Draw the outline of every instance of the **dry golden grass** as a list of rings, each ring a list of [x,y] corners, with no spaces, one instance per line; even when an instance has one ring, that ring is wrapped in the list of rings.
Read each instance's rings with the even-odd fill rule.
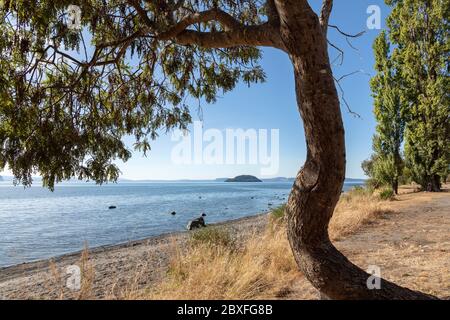
[[[360,188],[356,188],[347,193],[342,195],[330,222],[329,229],[330,238],[336,241],[355,232],[363,225],[378,218],[381,215],[392,212],[388,208],[388,201],[381,199],[377,194],[373,194],[370,190]]]
[[[87,244],[85,244],[85,247],[81,254],[80,261],[76,264],[80,269],[80,290],[76,291],[76,295],[69,297],[74,299],[83,300],[94,299],[93,290],[93,286],[95,278],[95,271],[94,266],[90,263],[89,258],[89,252]],[[55,292],[58,299],[62,300],[68,298],[66,295],[66,275],[52,260],[49,265],[50,273],[50,278],[48,279],[47,286],[48,292],[52,293]]]
[[[78,294],[78,299],[82,300],[91,299],[93,298],[93,284],[95,276],[95,272],[94,267],[89,261],[89,254],[88,249],[86,244],[85,249],[82,253],[80,261],[81,279],[81,288]]]
[[[288,296],[291,290],[291,284],[301,276],[291,252],[282,220],[278,211],[275,219],[271,219],[266,231],[261,234],[254,233],[249,235],[244,242],[237,245],[229,241],[229,237],[224,229],[213,231],[202,231],[204,234],[194,234],[195,243],[186,250],[175,248],[169,270],[165,278],[154,287],[127,293],[127,299],[276,299]],[[385,212],[382,201],[371,193],[363,190],[356,190],[342,196],[332,220],[329,228],[332,239],[336,240],[354,232],[364,224]]]
[[[198,244],[190,248],[183,254],[179,250],[177,256],[173,257],[167,277],[160,285],[143,293],[142,298],[153,299],[251,299],[280,297],[284,294],[286,285],[298,275],[297,268],[292,256],[286,253],[289,247],[284,230],[277,225],[260,235],[252,234],[242,246],[238,247],[233,246],[213,245],[209,243]]]

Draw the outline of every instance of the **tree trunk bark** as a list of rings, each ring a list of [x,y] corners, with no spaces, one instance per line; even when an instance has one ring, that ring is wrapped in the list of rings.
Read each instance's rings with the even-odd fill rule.
[[[398,195],[398,187],[399,183],[398,182],[398,178],[395,178],[392,184],[392,189],[395,195]]]
[[[425,190],[428,192],[440,192],[441,190],[441,186],[440,177],[437,175],[434,175],[430,176],[426,179],[427,183],[425,187]]]
[[[381,280],[380,290],[369,290],[367,284],[370,275],[352,263],[334,247],[329,238],[328,231],[329,222],[341,193],[345,176],[345,140],[339,100],[331,70],[327,49],[327,42],[320,25],[319,20],[306,1],[276,1],[281,23],[280,30],[283,41],[289,53],[294,69],[297,100],[300,114],[303,121],[307,146],[307,156],[305,164],[296,177],[286,208],[288,228],[288,237],[295,259],[301,270],[307,278],[323,295],[332,299],[428,299],[434,297],[398,286],[386,280]]]
[[[436,175],[434,175],[432,179],[433,192],[441,192],[441,180],[440,176]]]
[[[402,174],[403,167],[402,163],[402,159],[400,154],[399,145],[398,145],[396,151],[395,149],[394,158],[394,162],[395,170],[392,188],[395,195],[398,195],[399,179],[399,178]]]

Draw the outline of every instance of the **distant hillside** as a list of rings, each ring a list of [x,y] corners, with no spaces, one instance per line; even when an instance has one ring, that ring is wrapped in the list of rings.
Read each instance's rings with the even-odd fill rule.
[[[354,178],[345,178],[345,181],[348,182],[362,182],[366,181],[366,179]]]
[[[290,182],[295,180],[295,178],[279,177],[276,177],[274,178],[261,179],[265,182]]]
[[[6,182],[7,181],[13,181],[13,177],[12,176],[8,176],[2,175],[4,176],[0,176],[0,181]]]
[[[248,175],[243,175],[232,178],[225,180],[225,182],[262,182],[261,180],[254,176]]]

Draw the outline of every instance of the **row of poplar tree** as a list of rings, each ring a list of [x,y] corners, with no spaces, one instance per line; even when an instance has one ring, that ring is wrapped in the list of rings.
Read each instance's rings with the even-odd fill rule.
[[[371,87],[374,99],[374,112],[377,123],[376,132],[373,139],[374,152],[370,159],[363,162],[362,167],[375,186],[389,185],[396,194],[399,184],[413,182],[419,184],[425,191],[440,191],[449,174],[450,144],[449,65],[449,26],[450,0],[385,0],[393,8],[387,20],[387,31],[382,31],[374,43],[376,77],[371,78]]]

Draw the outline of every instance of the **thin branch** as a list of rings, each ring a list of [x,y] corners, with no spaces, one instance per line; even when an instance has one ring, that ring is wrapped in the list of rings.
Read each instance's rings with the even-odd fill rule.
[[[127,0],[127,1],[136,11],[145,24],[150,27],[154,27],[154,23],[151,21],[146,12],[145,9],[140,6],[140,1],[138,0]]]
[[[343,88],[340,83],[341,80],[347,76],[351,76],[349,75],[351,74],[347,75],[338,79],[337,79],[333,76],[334,79],[341,93],[341,98],[345,105],[349,113],[356,117],[357,118],[362,119],[361,115],[353,111],[350,106],[345,97],[345,92]]]
[[[352,38],[356,38],[362,36],[367,31],[362,31],[356,34],[350,34],[342,31],[338,26],[334,25],[327,25],[330,27],[335,29],[340,33],[346,37]]]
[[[357,70],[355,71],[354,71],[350,73],[344,75],[337,79],[338,83],[339,82],[350,76],[360,73],[366,75],[370,77],[370,74],[366,72],[365,72],[362,70]]]
[[[334,48],[339,52],[339,54],[336,58],[336,59],[333,60],[332,64],[338,59],[339,59],[340,57],[341,61],[339,65],[342,65],[344,61],[344,51],[338,47],[338,46],[331,42],[332,41],[327,40],[328,44]]]
[[[328,27],[328,25],[332,10],[333,6],[333,0],[323,0],[321,11],[320,20],[320,24],[321,24],[324,35],[326,36]]]
[[[225,31],[233,30],[244,27],[240,22],[233,17],[227,13],[219,9],[213,9],[200,12],[190,14],[185,17],[179,22],[167,31],[160,34],[158,34],[158,38],[164,40],[174,38],[190,26],[197,23],[213,21],[217,21],[224,27]]]
[[[349,38],[356,38],[361,36],[366,33],[364,32],[366,31],[362,31],[356,34],[350,34],[342,31],[338,26],[332,25],[327,25],[330,27],[335,29],[341,34],[345,37],[346,41],[350,48],[354,50],[359,52],[359,49],[358,49],[350,42]],[[344,51],[332,43],[328,40],[329,45],[330,45],[338,51],[339,51],[340,55],[334,60],[337,60],[340,56],[341,58],[340,66],[341,65],[343,64],[344,56]]]

